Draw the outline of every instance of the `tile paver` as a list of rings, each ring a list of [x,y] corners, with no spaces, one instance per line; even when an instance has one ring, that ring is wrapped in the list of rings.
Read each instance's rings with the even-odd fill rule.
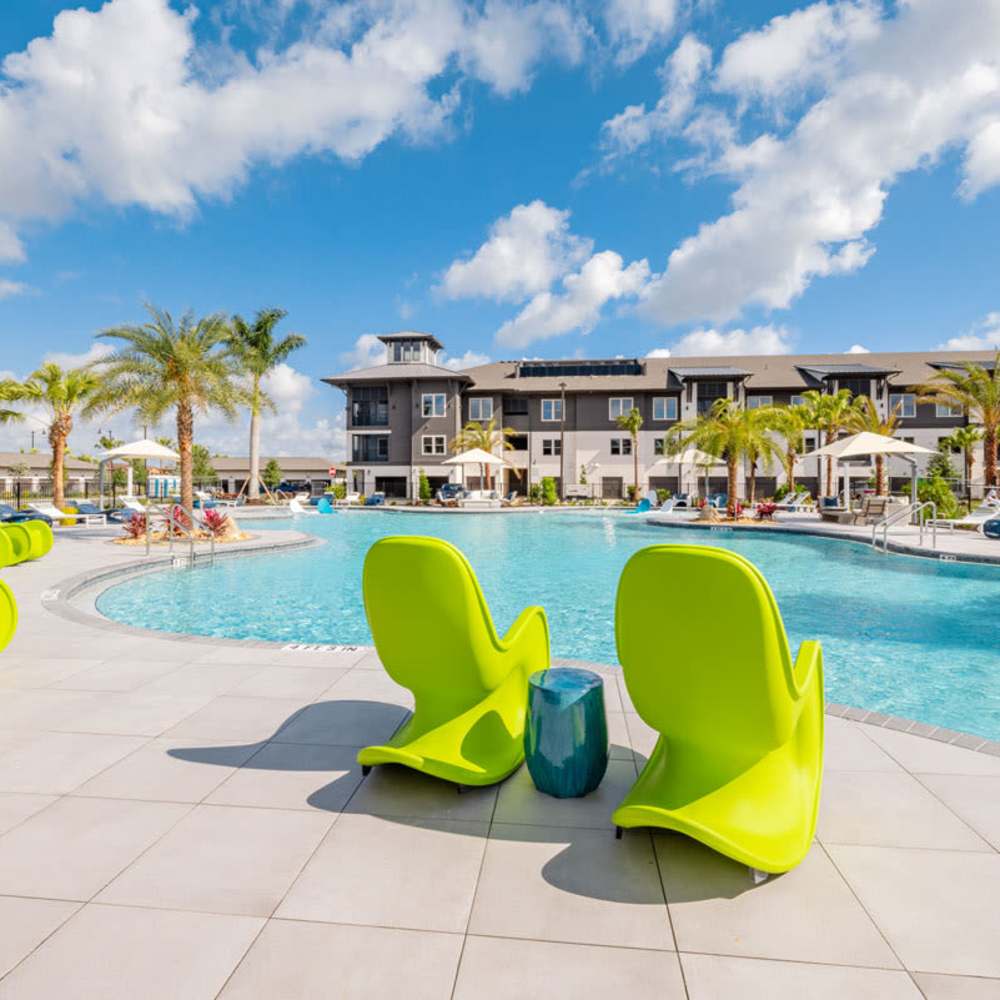
[[[499,787],[466,792],[400,768],[383,767],[362,780],[354,758],[358,747],[386,740],[407,716],[413,698],[387,677],[371,649],[298,649],[126,633],[56,616],[39,600],[44,591],[85,570],[137,559],[93,535],[71,545],[60,539],[50,557],[6,574],[22,606],[19,633],[0,659],[0,998],[144,997],[224,998],[406,995],[415,999],[529,996],[541,980],[547,996],[722,997],[858,997],[980,1000],[999,996],[1000,758],[893,729],[828,716],[821,838],[799,869],[755,887],[743,868],[678,835],[632,831],[616,842],[609,813],[634,778],[633,748],[641,766],[657,737],[635,714],[619,672],[602,666],[614,752],[600,792],[583,800],[553,800],[536,793],[524,768]]]

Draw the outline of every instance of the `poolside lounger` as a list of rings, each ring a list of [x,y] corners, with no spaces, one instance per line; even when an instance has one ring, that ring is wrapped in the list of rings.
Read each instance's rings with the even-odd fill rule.
[[[805,857],[814,836],[821,782],[823,735],[823,681],[821,648],[817,642],[804,641],[793,664],[779,610],[766,580],[751,562],[728,550],[700,546],[660,545],[639,550],[626,564],[619,583],[616,606],[617,650],[627,688],[640,717],[661,734],[638,780],[612,816],[617,827],[663,827],[677,830],[752,868],[773,873],[790,870]],[[706,636],[712,638],[706,655]]]
[[[319,498],[318,502],[316,505],[316,509],[319,514],[332,514],[334,511],[333,505],[328,497],[324,496]]]
[[[462,785],[494,785],[514,771],[524,759],[523,739],[529,672],[548,668],[550,661],[548,621],[541,607],[527,607],[500,639],[472,568],[459,550],[440,539],[424,537],[388,537],[377,542],[367,553],[363,573],[363,593],[366,612],[377,653],[391,679],[413,691],[415,704],[412,716],[386,744],[362,749],[356,758],[366,772],[375,764],[396,763]]]
[[[15,633],[18,619],[18,610],[15,598],[11,590],[4,582],[0,580],[0,652],[8,645]]]
[[[960,518],[932,518],[924,521],[924,525],[934,525],[938,527],[946,527],[950,529],[957,527],[976,527],[981,533],[985,522],[1000,516],[1000,509],[984,504]]]
[[[797,512],[802,510],[811,503],[809,500],[810,495],[808,491],[801,491],[788,497],[787,495],[783,501],[774,503],[777,511],[790,512]]]
[[[355,504],[359,503],[360,499],[360,494],[356,492],[350,492],[352,493],[347,493],[343,499],[338,499],[334,501],[334,506],[341,506]]]
[[[0,532],[3,532],[10,543],[12,558],[9,565],[40,558],[51,550],[53,543],[53,532],[48,523],[42,520],[28,520],[0,525]]]
[[[28,503],[28,508],[48,518],[54,523],[58,523],[64,520],[74,520],[78,524],[82,523],[87,526],[98,525],[102,526],[107,524],[107,516],[102,513],[94,514],[68,513],[60,510],[50,503],[39,503]]]
[[[302,514],[311,514],[318,513],[314,510],[307,509],[298,498],[294,498],[289,501],[289,509],[292,513],[297,515]]]
[[[639,514],[648,512],[653,509],[649,500],[645,498],[642,498],[634,509],[626,512],[630,514]]]

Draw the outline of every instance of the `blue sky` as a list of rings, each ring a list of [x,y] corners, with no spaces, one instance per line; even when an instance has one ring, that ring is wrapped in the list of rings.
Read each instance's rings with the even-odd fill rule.
[[[265,447],[289,453],[339,452],[339,397],[315,379],[371,358],[371,334],[409,327],[434,331],[453,359],[745,351],[824,351],[990,345],[1000,337],[1000,9],[988,2],[958,18],[947,1],[778,3],[714,0],[613,0],[598,4],[544,0],[274,0],[61,2],[5,0],[0,46],[0,370],[25,375],[47,354],[87,355],[97,330],[141,319],[144,300],[175,310],[246,312],[279,304],[309,343],[271,387],[284,412],[265,435]],[[245,433],[214,418],[203,422],[199,437],[219,450],[238,451]],[[25,426],[3,430],[0,447],[24,444]],[[93,428],[81,428],[73,443],[91,449]]]

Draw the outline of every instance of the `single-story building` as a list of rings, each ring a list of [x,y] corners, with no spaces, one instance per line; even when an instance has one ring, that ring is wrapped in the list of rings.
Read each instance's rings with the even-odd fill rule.
[[[30,453],[14,452],[0,452],[0,486],[7,494],[15,490],[15,484],[19,481],[34,493],[50,480],[51,453],[35,451]],[[68,456],[64,462],[64,482],[67,493],[85,492],[89,484],[96,484],[98,473],[97,464]]]
[[[320,490],[331,484],[337,478],[343,480],[345,475],[344,461],[339,463],[328,457],[273,456],[282,471],[282,481],[296,484],[304,488]],[[219,457],[211,458],[211,463],[216,472],[216,484],[229,493],[240,493],[249,477],[249,457]],[[260,469],[262,476],[272,456],[261,456]]]

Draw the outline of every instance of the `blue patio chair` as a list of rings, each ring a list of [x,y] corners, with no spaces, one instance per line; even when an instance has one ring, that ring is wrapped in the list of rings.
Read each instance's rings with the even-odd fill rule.
[[[650,511],[652,508],[651,502],[644,497],[633,510],[627,511],[630,514],[639,514]]]
[[[316,506],[319,514],[333,514],[334,510],[333,506],[329,498],[325,496],[318,499]]]

